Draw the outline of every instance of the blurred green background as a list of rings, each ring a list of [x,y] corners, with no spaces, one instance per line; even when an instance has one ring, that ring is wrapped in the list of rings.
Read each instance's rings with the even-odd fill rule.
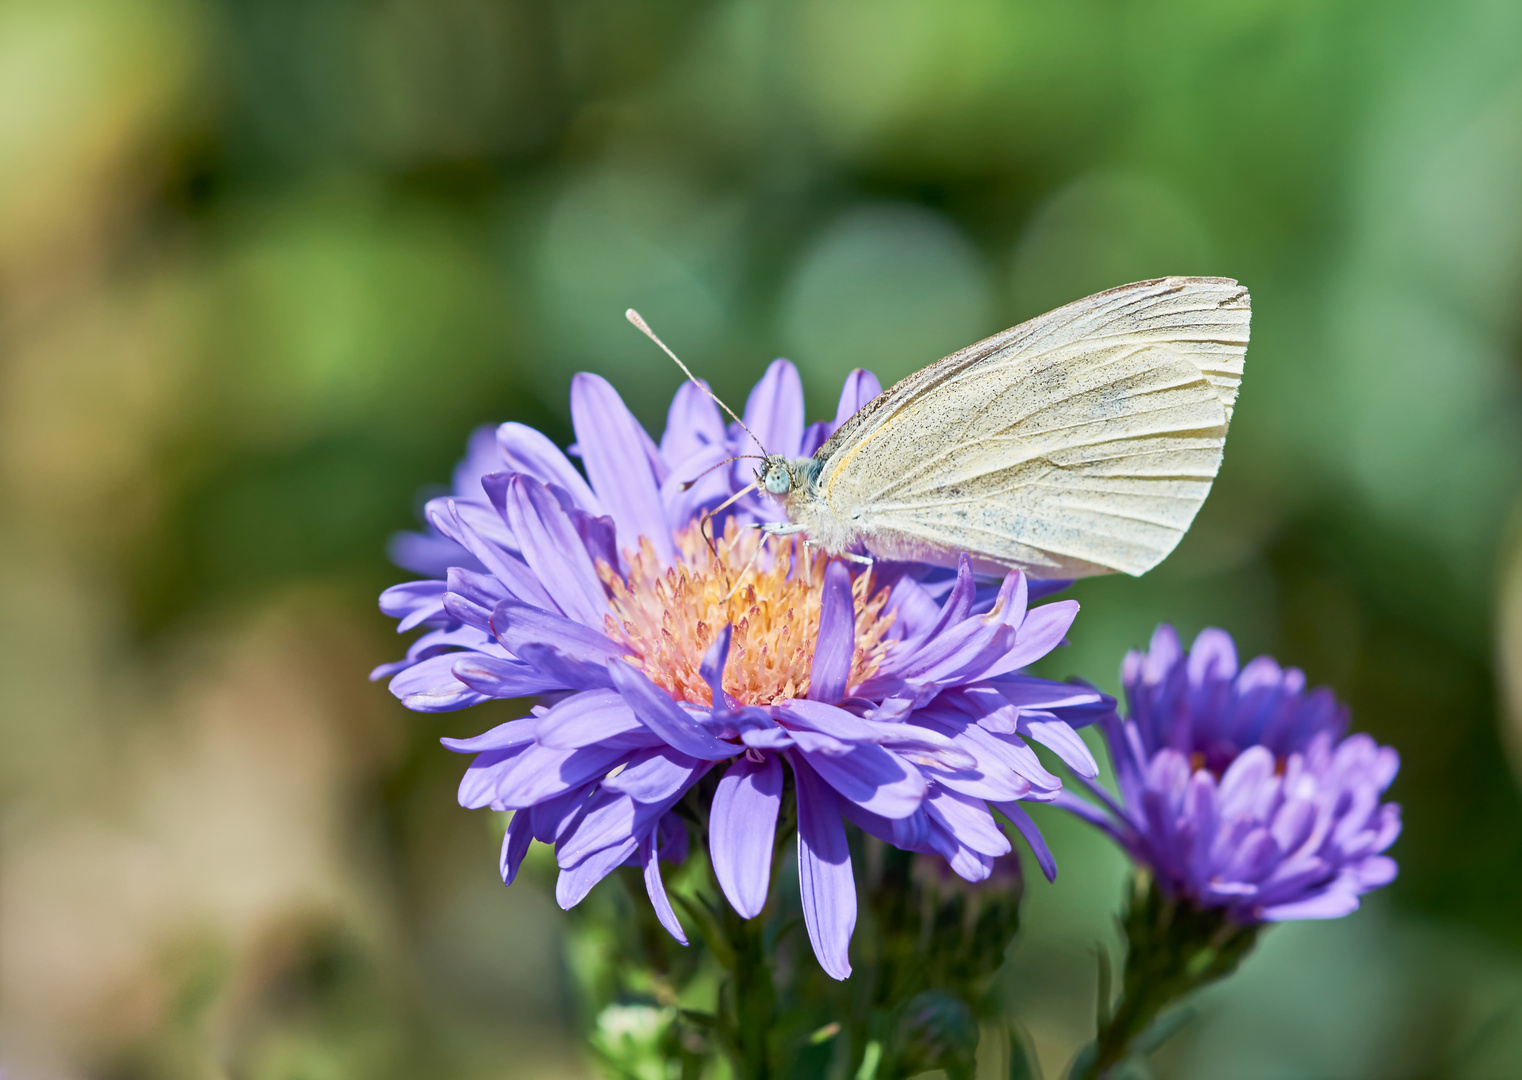
[[[1157,1063],[1165,1078],[1515,1077],[1522,1069],[1522,537],[1517,510],[1522,467],[1522,7],[1513,0],[259,0],[0,0],[0,1061],[10,1078],[316,1079],[586,1077],[554,900],[541,882],[497,883],[492,818],[454,805],[460,762],[435,740],[480,731],[508,713],[409,715],[364,673],[401,650],[374,596],[402,575],[384,562],[385,537],[413,523],[420,487],[445,481],[472,425],[519,418],[567,442],[566,385],[578,368],[607,374],[653,429],[679,376],[621,317],[632,304],[731,401],[779,354],[800,363],[816,416],[831,415],[841,375],[862,364],[889,381],[990,332],[1100,288],[1167,273],[1233,275],[1253,290],[1253,343],[1221,481],[1181,549],[1145,580],[1096,580],[1073,589],[1085,610],[1051,674],[1084,673],[1114,690],[1119,659],[1160,621],[1230,628],[1247,656],[1269,650],[1352,700],[1356,723],[1403,753],[1401,879],[1347,921],[1280,928]],[[1029,885],[1025,934],[1006,968],[1007,991],[1052,1078],[1091,1031],[1095,942],[1112,942],[1123,864],[1095,835],[1045,813],[1063,876]]]

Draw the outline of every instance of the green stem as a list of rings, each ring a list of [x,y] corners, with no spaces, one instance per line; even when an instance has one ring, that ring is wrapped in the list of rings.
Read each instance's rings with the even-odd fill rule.
[[[715,950],[715,956],[728,973],[731,1001],[720,1006],[721,1022],[729,1027],[725,1040],[734,1063],[736,1080],[769,1080],[774,1074],[771,1047],[777,998],[771,961],[767,955],[766,930],[770,910],[750,920],[742,918],[726,900],[709,863],[709,872],[718,918],[717,931],[723,935],[727,948]],[[784,800],[774,836],[771,879],[775,881],[796,828],[790,786],[784,790]]]
[[[762,919],[744,920],[725,904],[723,929],[732,947],[732,962],[728,967],[733,995],[733,1017],[732,1044],[735,1049],[737,1080],[767,1080],[772,1075],[768,1049],[768,1037],[772,1029],[775,994],[771,968],[766,958],[764,946],[764,923]]]
[[[1158,1016],[1199,989],[1234,972],[1256,942],[1261,926],[1237,922],[1221,908],[1204,908],[1166,894],[1148,875],[1137,873],[1123,923],[1128,945],[1121,1000],[1111,1013],[1106,1002],[1100,1001],[1100,1021],[1096,1041],[1076,1060],[1069,1080],[1108,1080],[1114,1069],[1129,1059],[1152,1050],[1172,1032],[1156,1026]]]

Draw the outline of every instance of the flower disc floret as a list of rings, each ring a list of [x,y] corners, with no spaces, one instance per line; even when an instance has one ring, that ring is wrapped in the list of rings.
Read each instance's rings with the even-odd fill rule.
[[[624,645],[629,656],[653,682],[681,701],[711,706],[713,692],[701,672],[702,661],[725,625],[733,628],[721,686],[733,703],[764,706],[808,696],[828,558],[813,554],[797,537],[771,542],[771,553],[761,550],[765,539],[758,530],[741,530],[732,518],[711,549],[697,522],[677,533],[678,561],[663,567],[648,542],[627,558],[627,577],[600,561],[597,571],[608,591],[610,612],[603,617],[606,635]],[[891,643],[886,636],[895,618],[883,612],[891,593],[886,589],[872,590],[873,575],[863,572],[851,582],[855,616],[848,693],[875,673]]]

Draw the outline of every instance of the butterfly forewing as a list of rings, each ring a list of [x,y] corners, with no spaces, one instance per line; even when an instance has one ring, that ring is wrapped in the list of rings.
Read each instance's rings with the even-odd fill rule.
[[[819,452],[818,496],[831,516],[854,524],[873,554],[950,563],[963,550],[985,571],[1020,565],[1041,577],[1081,576],[1117,570],[1140,574],[1168,555],[1188,527],[1216,476],[1247,343],[1249,313],[1247,291],[1224,279],[1175,278],[1129,285],[1076,302],[963,350],[901,381],[850,419]]]

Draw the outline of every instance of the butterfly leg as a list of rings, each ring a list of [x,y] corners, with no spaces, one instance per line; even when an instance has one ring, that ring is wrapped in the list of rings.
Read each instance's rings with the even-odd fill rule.
[[[778,526],[752,522],[739,527],[741,532],[753,528],[763,532],[762,540],[758,544],[725,598],[725,603],[737,593],[745,578],[754,567],[764,548],[766,537],[778,534],[769,530],[777,529]],[[790,531],[797,531],[801,526],[783,525]]]
[[[843,552],[835,556],[836,557],[862,565],[870,568],[876,564],[874,558],[847,552]],[[806,539],[804,542],[807,547],[819,549],[821,545],[813,541]]]
[[[807,526],[802,524],[785,522],[779,522],[758,525],[767,536],[783,536],[792,535],[806,531]]]

